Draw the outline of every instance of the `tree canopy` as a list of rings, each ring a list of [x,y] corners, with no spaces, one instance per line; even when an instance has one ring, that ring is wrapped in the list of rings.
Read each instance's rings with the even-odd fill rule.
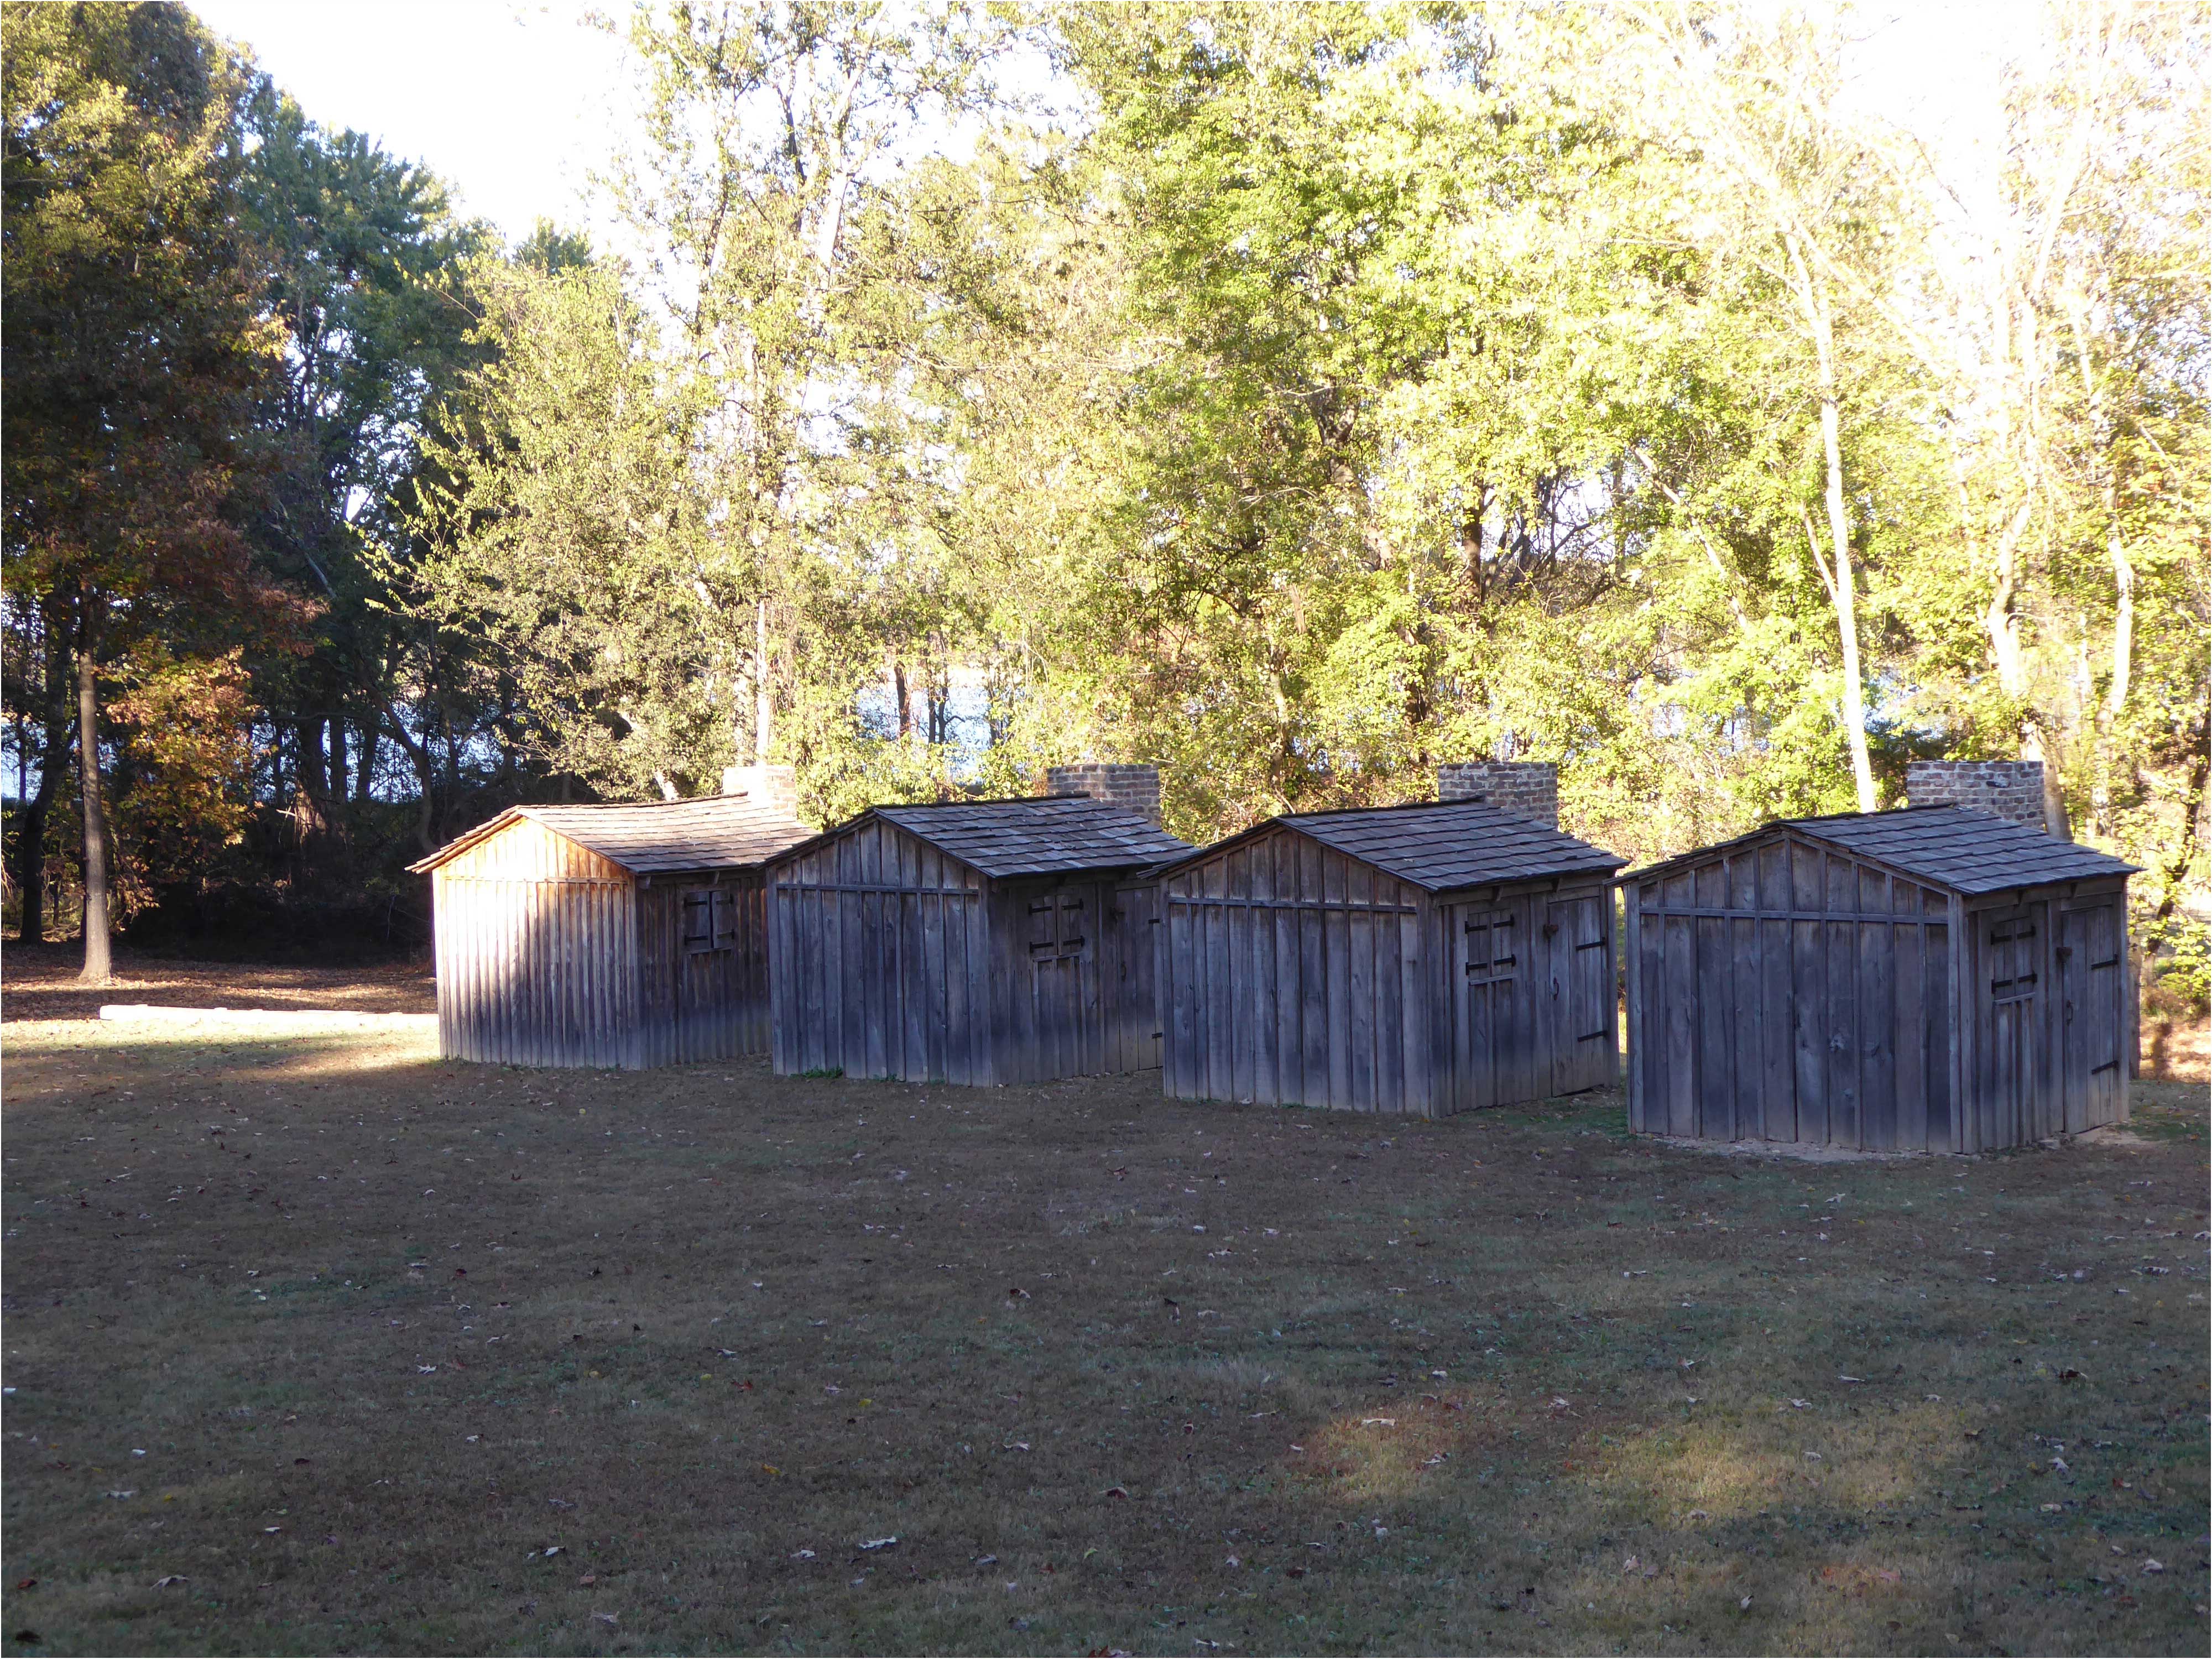
[[[791,762],[817,817],[886,799],[1029,788],[1044,764],[1085,757],[1160,762],[1171,828],[1205,838],[1282,810],[1424,796],[1441,761],[1530,757],[1559,763],[1568,826],[1636,858],[1674,851],[1776,815],[1895,805],[1913,757],[2041,757],[2051,825],[2136,857],[2158,927],[2206,879],[2208,550],[2191,486],[2206,471],[2203,5],[2041,9],[2023,15],[1978,149],[1926,143],[1864,96],[1860,21],[1846,7],[1619,3],[925,6],[782,0],[635,8],[617,27],[639,70],[639,118],[601,187],[617,234],[599,250],[551,226],[515,247],[452,215],[441,181],[309,116],[173,6],[8,9],[8,711],[46,788],[74,720],[55,678],[82,648],[118,695],[107,787],[227,827],[218,841],[296,884],[399,892],[394,859],[511,799],[707,793],[732,762]],[[131,735],[183,700],[220,712],[166,749]]]

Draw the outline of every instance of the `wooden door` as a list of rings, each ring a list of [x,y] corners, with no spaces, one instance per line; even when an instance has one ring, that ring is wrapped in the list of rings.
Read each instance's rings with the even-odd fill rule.
[[[1446,908],[1445,924],[1455,1002],[1454,1109],[1469,1109],[1538,1097],[1542,1087],[1536,1076],[1536,1055],[1528,995],[1531,966],[1519,916],[1512,910],[1462,904]]]
[[[2042,1123],[2043,1068],[2039,1064],[2045,1006],[2040,971],[2043,946],[2040,906],[1990,915],[1982,924],[1986,1047],[1979,1070],[1980,1112],[1985,1148],[2017,1146],[2039,1138],[2045,1132]]]
[[[1606,911],[1609,900],[1595,895],[1552,902],[1547,905],[1545,932],[1549,969],[1547,985],[1548,1040],[1554,1091],[1562,1093],[1610,1085],[1616,1076],[1613,975]]]
[[[1027,902],[1028,950],[1030,975],[1030,1030],[1035,1036],[1026,1074],[1040,1079],[1086,1075],[1100,1070],[1096,1019],[1091,1018],[1085,979],[1095,958],[1092,895],[1088,888],[1069,887],[1033,896]]]
[[[2123,1104],[2124,1009],[2123,930],[2118,902],[2109,899],[2094,904],[2061,909],[2057,951],[2063,1017],[2061,1079],[2066,1132],[2073,1133],[2120,1120]]]
[[[1115,1072],[1148,1069],[1163,1064],[1163,1011],[1156,988],[1158,983],[1158,962],[1164,905],[1159,885],[1146,884],[1120,887],[1112,893],[1111,963],[1099,957],[1102,989],[1106,997],[1105,1069]]]

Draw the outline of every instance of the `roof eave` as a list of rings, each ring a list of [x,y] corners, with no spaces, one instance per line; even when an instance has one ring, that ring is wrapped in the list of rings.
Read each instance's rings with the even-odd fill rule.
[[[428,873],[516,823],[530,817],[526,809],[516,806],[504,809],[493,817],[453,839],[423,858],[405,866],[409,873]]]

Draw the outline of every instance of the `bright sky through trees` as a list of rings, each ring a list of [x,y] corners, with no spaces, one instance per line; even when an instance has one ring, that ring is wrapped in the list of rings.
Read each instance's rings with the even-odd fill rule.
[[[355,127],[395,156],[424,164],[451,185],[463,210],[488,217],[511,240],[526,236],[539,218],[583,224],[587,179],[635,124],[627,53],[620,37],[589,22],[589,5],[490,0],[380,0],[374,6],[342,0],[191,0],[191,8],[216,33],[250,46],[258,61],[325,128]],[[2015,9],[1995,0],[1869,8],[1859,90],[1867,101],[1956,157],[1985,140],[1983,127],[1993,118],[2000,49],[2014,32]]]
[[[258,61],[323,127],[355,127],[394,155],[425,165],[450,184],[464,211],[489,218],[512,240],[527,236],[539,217],[572,225],[581,222],[581,198],[590,170],[603,166],[618,136],[635,118],[620,38],[587,24],[582,5],[517,5],[507,0],[379,0],[374,5],[334,0],[195,0],[192,9],[216,33],[249,46]]]

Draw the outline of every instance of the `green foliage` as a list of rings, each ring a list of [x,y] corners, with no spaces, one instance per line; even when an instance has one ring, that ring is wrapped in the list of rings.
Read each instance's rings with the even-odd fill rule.
[[[509,251],[452,216],[439,182],[349,133],[325,131],[171,8],[9,10],[9,451],[11,707],[47,732],[70,641],[65,576],[112,581],[109,665],[143,637],[204,664],[237,644],[278,735],[261,789],[323,847],[383,822],[363,799],[380,754],[403,757],[422,842],[520,797],[704,793],[733,760],[791,761],[815,817],[961,789],[1018,793],[1048,764],[1085,756],[1159,762],[1170,828],[1204,839],[1281,810],[1425,795],[1438,763],[1486,756],[1556,760],[1568,826],[1638,859],[1735,832],[1764,817],[1897,801],[1910,758],[2043,756],[2079,832],[2143,864],[2142,918],[2161,922],[2204,887],[2212,599],[2197,491],[2208,450],[2201,246],[2208,151],[2192,136],[2203,8],[2046,9],[1991,107],[1990,173],[1968,180],[1847,97],[1856,46],[1836,17],[1791,9],[1158,3],[1043,9],[732,3],[635,8],[623,26],[644,75],[639,139],[607,174],[624,258],[548,225]],[[143,339],[172,311],[215,343],[182,378],[127,372],[123,471],[98,472],[73,283]],[[258,602],[246,628],[191,596],[230,589],[106,549],[185,550]],[[73,507],[69,479],[128,477],[129,524]],[[1073,115],[1011,93],[1044,62]]]

